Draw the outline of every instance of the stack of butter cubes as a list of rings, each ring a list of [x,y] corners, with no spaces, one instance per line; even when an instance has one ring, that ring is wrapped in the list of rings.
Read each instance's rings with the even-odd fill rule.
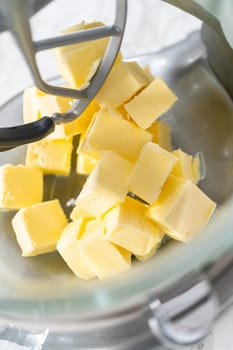
[[[135,62],[124,62],[119,55],[108,77],[96,97],[82,114],[74,121],[67,124],[56,126],[55,131],[43,140],[28,145],[25,164],[16,166],[8,164],[0,167],[0,207],[19,210],[13,218],[12,223],[23,256],[32,256],[57,250],[71,270],[81,279],[106,278],[128,271],[131,267],[132,255],[141,260],[148,259],[155,253],[165,235],[182,242],[186,242],[203,228],[208,222],[215,208],[215,203],[196,186],[200,178],[198,157],[189,155],[180,149],[172,150],[171,131],[169,125],[158,119],[173,106],[177,98],[164,81],[158,77],[154,78],[146,67],[142,68]],[[87,86],[97,69],[109,40],[105,38],[94,41],[55,49],[58,66],[67,86],[80,89]],[[70,218],[66,217],[57,198],[43,203],[43,174],[55,174],[59,176],[68,176],[71,170],[71,158],[72,150],[77,154],[76,170],[78,174],[87,175],[86,181],[75,202]],[[68,98],[47,95],[32,86],[24,91],[23,112],[25,124],[56,112],[66,112],[75,102]],[[83,23],[67,29],[62,33],[68,33],[103,25],[96,22],[87,24]],[[79,144],[77,150],[73,149],[72,138],[79,134]]]

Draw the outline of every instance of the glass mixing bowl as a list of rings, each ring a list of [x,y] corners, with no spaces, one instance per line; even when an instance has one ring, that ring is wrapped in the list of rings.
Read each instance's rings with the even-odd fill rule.
[[[189,153],[203,152],[206,164],[206,177],[199,185],[218,205],[216,213],[207,228],[188,244],[181,244],[170,240],[148,261],[141,263],[134,262],[130,272],[106,281],[81,281],[71,273],[57,253],[53,253],[26,259],[22,259],[11,225],[11,219],[15,213],[11,211],[0,211],[0,319],[2,326],[2,339],[16,339],[17,343],[30,342],[34,335],[37,340],[47,337],[48,341],[47,349],[78,349],[120,348],[125,344],[125,349],[160,348],[152,333],[162,340],[160,322],[155,326],[151,320],[161,317],[160,313],[156,313],[159,298],[161,305],[171,299],[204,283],[206,290],[202,303],[206,310],[210,310],[208,323],[202,313],[203,318],[208,324],[207,331],[224,303],[228,300],[232,293],[232,285],[225,285],[228,278],[224,273],[232,258],[233,238],[233,201],[232,196],[233,174],[233,101],[213,74],[207,62],[205,48],[197,31],[181,42],[159,52],[143,55],[139,52],[129,52],[137,55],[136,60],[144,65],[148,64],[153,74],[162,76],[173,89],[179,98],[177,104],[162,118],[172,125],[174,146],[182,148]],[[30,78],[8,33],[3,33],[0,38],[2,75],[2,87],[0,115],[0,126],[16,125],[22,123],[22,93],[14,94],[30,84]],[[86,179],[72,172],[69,178],[46,176],[45,199],[59,198],[66,212],[70,212],[69,199],[77,195]],[[64,26],[80,21],[83,17],[73,14],[72,20],[60,14],[55,20],[53,30],[50,27],[48,13],[54,13],[53,4],[33,19],[33,28],[45,32],[40,20],[47,20],[47,36]],[[26,146],[22,146],[0,154],[0,165],[7,163],[19,164],[24,162]],[[56,72],[48,54],[40,59],[45,69],[45,76],[51,78]],[[107,4],[101,19],[106,21],[110,8]],[[140,0],[133,5],[130,1],[130,6],[141,6]],[[184,326],[176,330],[184,335]],[[152,1],[146,1],[145,6],[152,6]],[[153,46],[153,32],[150,32],[150,39]],[[52,82],[59,82],[59,78],[52,78]],[[200,25],[194,21],[193,27]],[[151,52],[156,47],[151,46]]]

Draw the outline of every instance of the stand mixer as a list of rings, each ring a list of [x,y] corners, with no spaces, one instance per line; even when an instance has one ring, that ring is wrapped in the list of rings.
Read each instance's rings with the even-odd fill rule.
[[[88,349],[92,348],[86,339],[88,335],[82,333],[84,328],[89,328],[96,341],[96,348],[106,347],[110,337],[112,329],[116,330],[115,344],[108,348],[120,349],[121,340],[125,340],[127,331],[128,338],[134,334],[133,328],[139,334],[142,329],[140,323],[134,320],[139,316],[143,325],[148,323],[152,334],[169,348],[179,345],[187,346],[196,343],[208,335],[214,319],[219,311],[219,305],[229,300],[233,290],[231,283],[232,277],[232,255],[228,251],[215,265],[205,264],[203,259],[204,270],[201,274],[191,273],[180,284],[173,280],[173,290],[164,290],[166,283],[155,294],[151,293],[144,298],[150,307],[145,307],[144,300],[139,302],[136,307],[133,300],[117,310],[113,311],[112,315],[106,317],[102,316],[73,317],[71,324],[66,323],[64,314],[64,325],[61,318],[56,321],[55,333],[63,328],[64,333],[73,327],[80,341],[79,349]],[[88,32],[83,36],[78,33],[63,40],[74,40],[93,39],[92,34],[97,38],[107,35],[112,36],[113,40],[109,43],[114,46],[114,51],[108,52],[88,89],[89,92],[54,89],[44,84],[39,84],[35,81],[38,87],[50,94],[54,93],[58,95],[75,97],[78,101],[73,110],[69,111],[63,115],[54,114],[51,118],[41,119],[38,123],[44,120],[44,124],[39,126],[39,132],[36,124],[14,128],[0,129],[0,144],[3,151],[25,143],[37,140],[45,136],[52,131],[56,123],[70,121],[76,118],[88,104],[97,92],[110,70],[119,49],[124,30],[126,15],[126,1],[116,1],[117,16],[114,25],[103,30]],[[207,14],[206,10],[200,6],[200,2],[190,1],[168,1],[204,19],[207,23],[202,30],[203,39],[207,44],[207,49],[210,53],[216,47],[216,42],[227,48],[221,52],[220,56],[232,57],[231,42],[226,40],[219,23],[212,14]],[[175,50],[171,48],[161,54],[164,57],[169,57],[172,64],[182,58],[181,66],[189,58],[188,53],[192,53],[192,45],[199,40],[198,36],[190,36],[190,46],[183,42]],[[232,61],[227,58],[224,65],[218,70],[216,55],[210,54],[209,59],[210,63],[232,96],[231,84],[233,75],[225,73],[228,79],[223,78],[223,68],[232,72]],[[1,308],[0,314],[2,319],[25,328],[30,322],[26,317],[22,320],[8,316]],[[190,310],[199,313],[203,319],[201,325],[192,323],[192,316],[187,315]],[[8,10],[4,9],[4,15],[12,11],[19,1],[7,1]],[[50,320],[41,315],[43,329],[50,328],[49,324]],[[225,193],[215,194],[217,202],[225,201]],[[47,48],[51,46],[48,40],[40,42],[39,48]],[[135,350],[144,349],[139,340],[131,348]],[[52,40],[52,45],[64,44],[60,37]],[[148,64],[152,59],[146,56],[141,58],[141,64]],[[34,1],[34,8],[37,9],[45,3]],[[210,76],[204,74],[202,82],[211,81]],[[144,342],[151,350],[152,338]],[[159,70],[159,57],[156,58],[154,66]],[[181,108],[176,112],[181,115],[180,122],[184,121]],[[175,138],[182,135],[177,126]],[[192,249],[197,252],[199,248],[197,241]],[[225,95],[221,95],[226,103],[230,104]],[[211,237],[207,234],[207,238],[203,238],[202,243]],[[122,292],[118,289],[113,298],[117,298],[116,294]],[[32,322],[33,326],[37,330],[39,326]],[[132,328],[126,326],[132,321]],[[229,194],[231,185],[225,192]],[[149,268],[148,273],[152,274],[153,270]],[[7,19],[3,22],[6,29]],[[217,223],[215,231],[220,228]],[[210,236],[217,237],[216,232]],[[188,300],[185,295],[190,292]],[[214,136],[209,129],[210,137]],[[145,337],[150,333],[142,333]],[[185,8],[188,3],[193,5]],[[106,327],[101,333],[100,328]],[[212,38],[216,36],[214,43],[210,36]],[[67,46],[72,41],[66,41]],[[178,74],[178,68],[173,74]],[[223,177],[223,182],[229,180]],[[101,335],[104,340],[101,344]],[[221,291],[224,284],[225,290]],[[26,12],[22,11],[22,17]],[[7,115],[7,109],[3,114]],[[112,289],[117,286],[114,283]],[[169,313],[173,305],[173,311]],[[132,349],[127,345],[126,349]],[[5,5],[2,0],[1,6]],[[191,252],[188,250],[186,256]],[[226,224],[230,219],[225,220]],[[195,12],[198,8],[200,12]],[[157,73],[155,69],[152,73]],[[190,255],[190,259],[195,255]]]

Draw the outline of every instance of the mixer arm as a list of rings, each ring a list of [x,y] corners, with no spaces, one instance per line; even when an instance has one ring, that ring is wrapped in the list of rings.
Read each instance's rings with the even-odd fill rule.
[[[114,23],[110,26],[104,26],[100,28],[94,28],[82,32],[78,32],[33,42],[29,20],[30,13],[27,4],[27,0],[17,1],[19,0],[7,0],[9,1],[0,0],[0,21],[3,16],[3,23],[12,33],[16,41],[24,56],[30,70],[36,86],[43,91],[49,94],[73,98],[76,100],[71,109],[64,113],[55,113],[51,116],[51,120],[47,117],[30,124],[0,129],[0,152],[9,149],[41,139],[46,136],[54,130],[55,124],[67,123],[78,118],[90,103],[101,87],[108,75],[114,63],[119,51],[123,36],[126,22],[127,10],[127,0],[115,0],[115,18]],[[50,49],[56,47],[97,39],[109,36],[110,39],[104,56],[96,73],[90,82],[89,86],[82,90],[66,88],[59,86],[50,85],[42,79],[36,60],[36,55],[38,51]]]
[[[34,122],[22,125],[12,127],[4,128],[0,128],[0,152],[9,150],[18,146],[29,143],[37,141],[45,137],[53,131],[55,127],[55,123],[53,118],[48,117],[44,117],[39,120]]]

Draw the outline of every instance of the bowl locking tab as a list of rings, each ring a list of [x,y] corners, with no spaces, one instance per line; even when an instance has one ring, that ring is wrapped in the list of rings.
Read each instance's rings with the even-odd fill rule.
[[[202,274],[194,277],[190,277],[182,283],[180,283],[170,291],[163,293],[160,298],[151,296],[149,302],[149,307],[151,311],[151,317],[148,322],[153,335],[161,341],[161,343],[168,347],[181,346],[188,346],[196,344],[206,338],[210,332],[214,321],[219,309],[219,304],[218,299],[214,292],[212,287],[203,272]]]

